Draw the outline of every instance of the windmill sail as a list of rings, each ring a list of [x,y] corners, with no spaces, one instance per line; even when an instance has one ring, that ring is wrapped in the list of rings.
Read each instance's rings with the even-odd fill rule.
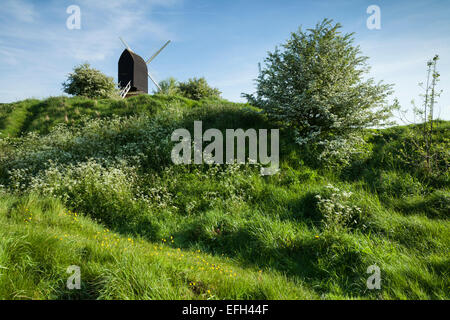
[[[119,37],[119,38],[124,45],[128,50],[133,52],[126,42],[124,41],[122,37]]]
[[[161,87],[159,85],[151,75],[149,72],[148,75],[149,77],[158,89],[160,91],[161,91]]]
[[[163,50],[171,41],[172,40],[168,40],[157,52],[146,61],[146,64],[148,64]]]

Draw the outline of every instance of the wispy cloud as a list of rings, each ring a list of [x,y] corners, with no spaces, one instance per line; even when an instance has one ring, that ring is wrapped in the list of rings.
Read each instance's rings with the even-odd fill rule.
[[[2,3],[2,10],[5,15],[11,18],[20,22],[30,23],[34,21],[37,13],[33,5],[24,1],[18,0],[7,0]]]

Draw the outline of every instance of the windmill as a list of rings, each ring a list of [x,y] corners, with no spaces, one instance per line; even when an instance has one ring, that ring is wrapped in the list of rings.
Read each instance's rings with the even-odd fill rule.
[[[120,94],[123,99],[129,92],[144,93],[148,93],[148,79],[149,77],[160,92],[161,89],[159,85],[148,71],[147,65],[156,58],[156,56],[170,43],[170,39],[157,51],[148,59],[146,61],[141,57],[135,53],[121,37],[119,38],[125,46],[125,49],[120,56],[118,64],[118,80],[121,90]]]

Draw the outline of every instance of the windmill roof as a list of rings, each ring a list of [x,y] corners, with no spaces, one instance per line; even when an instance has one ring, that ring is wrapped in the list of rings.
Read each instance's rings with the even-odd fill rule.
[[[128,52],[135,61],[143,62],[145,65],[145,60],[140,56],[132,51],[128,49],[125,49],[123,53],[122,54],[125,52]]]

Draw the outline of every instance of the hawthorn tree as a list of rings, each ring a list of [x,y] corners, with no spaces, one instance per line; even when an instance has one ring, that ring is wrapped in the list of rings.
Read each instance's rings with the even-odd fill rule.
[[[98,70],[90,67],[90,64],[84,63],[73,68],[73,73],[69,73],[67,80],[62,84],[64,92],[76,96],[82,96],[90,98],[108,98],[117,96],[118,92],[113,78],[107,76]]]
[[[257,88],[256,95],[243,94],[250,103],[260,108],[272,120],[283,126],[293,128],[298,144],[313,144],[321,150],[320,157],[337,156],[343,159],[354,151],[354,147],[364,143],[358,134],[363,128],[380,126],[388,123],[393,109],[397,107],[397,101],[389,105],[388,97],[392,92],[392,85],[377,83],[371,78],[366,77],[369,71],[367,61],[368,57],[362,56],[359,47],[354,45],[353,33],[342,34],[341,30],[342,26],[338,23],[334,24],[332,20],[326,19],[313,28],[305,31],[300,28],[292,34],[286,42],[269,54],[256,80]]]

